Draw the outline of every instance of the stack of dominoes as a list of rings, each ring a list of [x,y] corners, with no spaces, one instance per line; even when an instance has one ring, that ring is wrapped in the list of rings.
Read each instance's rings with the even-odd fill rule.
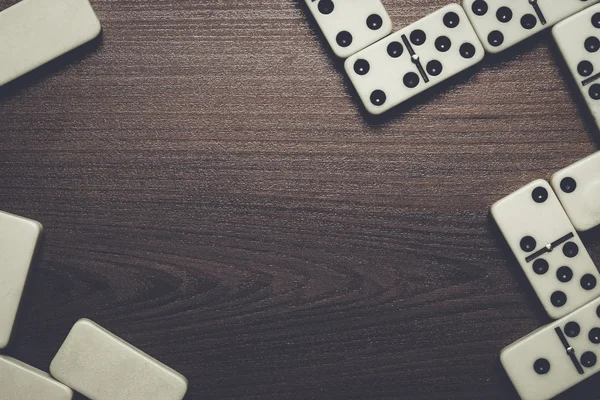
[[[74,389],[93,400],[181,400],[186,393],[188,384],[185,377],[151,357],[89,320],[83,319],[76,322],[49,367],[51,375],[10,357],[0,356],[0,398],[4,400],[72,400]],[[42,231],[42,225],[37,222],[0,211],[0,350],[8,345],[27,278]]]
[[[449,5],[392,34],[391,22],[380,0],[341,1],[329,0],[306,0],[308,7],[336,55],[345,59],[345,69],[365,108],[370,114],[381,114],[480,62],[485,52],[498,53],[553,25],[553,36],[596,122],[600,126],[600,6],[596,0],[462,0],[462,7],[457,4]],[[600,296],[599,273],[577,232],[600,226],[600,152],[554,174],[550,183],[539,179],[493,205],[492,214],[549,316],[557,321],[532,333],[501,351],[501,361],[522,400],[544,400],[555,396],[600,370]]]

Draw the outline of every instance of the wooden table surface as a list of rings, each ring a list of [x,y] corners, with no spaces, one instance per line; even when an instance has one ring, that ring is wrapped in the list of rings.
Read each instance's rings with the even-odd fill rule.
[[[184,374],[190,380],[189,399],[311,399],[510,400],[519,398],[498,362],[500,349],[549,321],[488,214],[490,204],[537,178],[543,178],[598,149],[600,141],[546,31],[500,57],[488,57],[482,65],[382,118],[368,118],[302,1],[230,0],[91,0],[105,29],[101,38],[0,89],[0,209],[39,220],[46,229],[39,265],[34,266],[9,354],[45,370],[75,320],[86,316]],[[383,0],[397,29],[447,4],[448,0]],[[560,398],[581,400],[600,399],[600,377],[586,382]],[[600,229],[582,236],[596,262],[600,262]],[[0,0],[0,9],[17,1]]]

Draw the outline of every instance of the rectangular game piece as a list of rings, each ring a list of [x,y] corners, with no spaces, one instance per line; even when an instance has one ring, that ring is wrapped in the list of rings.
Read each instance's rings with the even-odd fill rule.
[[[37,244],[42,231],[42,226],[37,222],[0,211],[0,350],[8,345],[31,264],[33,260]]]
[[[187,390],[188,383],[185,377],[129,344],[88,319],[81,319],[75,324],[50,365],[50,371],[53,377],[89,398],[96,400],[182,400]]]
[[[101,29],[100,24],[88,0],[23,0],[0,13],[0,86],[64,54],[97,37]]]
[[[500,358],[503,366],[522,400],[546,400],[554,397],[588,378],[600,370],[600,364],[597,359],[600,354],[600,299],[597,299],[563,318],[537,330],[502,350]]]
[[[66,386],[52,379],[50,375],[38,369],[12,358],[4,356],[0,356],[0,398],[4,400],[72,400],[73,396],[72,390]]]
[[[550,185],[544,180],[537,180],[494,204],[491,209],[492,215],[546,311],[551,318],[558,319],[579,308],[600,296],[599,274],[597,269]]]
[[[556,25],[553,30],[552,34],[574,80],[591,112],[598,127],[600,127],[600,51],[600,5],[596,5]]]
[[[375,115],[380,114],[470,67],[481,61],[484,56],[484,51],[462,8],[457,4],[451,4],[408,26],[348,58],[345,63],[345,69],[367,111]]]
[[[578,231],[586,231],[600,225],[600,151],[552,175],[551,183],[557,195],[572,223]]]
[[[364,48],[392,33],[392,22],[380,0],[304,0],[332,49],[339,58],[346,58]]]
[[[462,4],[484,47],[490,53],[498,53],[528,38],[541,31],[598,2],[599,0],[486,0],[462,0]]]

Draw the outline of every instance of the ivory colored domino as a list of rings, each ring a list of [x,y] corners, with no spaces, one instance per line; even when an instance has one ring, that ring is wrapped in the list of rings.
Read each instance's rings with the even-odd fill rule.
[[[93,400],[181,400],[187,391],[188,382],[184,376],[144,353],[88,319],[81,319],[75,324],[50,365],[50,372],[54,378]]]
[[[522,400],[549,400],[600,371],[600,364],[597,359],[600,354],[600,299],[596,299],[559,320],[540,328],[502,350],[500,357],[501,362],[507,374]]]
[[[100,23],[93,10],[88,0],[23,0],[0,13],[0,86],[5,84],[72,50],[97,37],[101,30]]]
[[[571,16],[598,2],[598,0],[462,0],[462,4],[485,48],[490,53],[499,53]]]
[[[552,30],[552,34],[558,48],[574,80],[577,87],[589,109],[597,127],[600,128],[600,54],[599,50],[600,46],[600,3],[557,24]]]
[[[457,4],[449,4],[425,17],[349,57],[345,63],[345,69],[365,108],[370,114],[379,115],[469,68],[480,62],[484,56],[484,50],[463,9]]]
[[[562,318],[600,296],[600,274],[555,193],[548,182],[540,179],[533,182],[495,203],[491,209],[492,215],[535,292],[549,316],[554,319]]]
[[[575,228],[580,231],[587,231],[600,225],[600,152],[597,152],[554,174],[551,180],[552,185],[558,197]]]
[[[42,231],[41,223],[0,211],[0,350],[8,345],[27,278],[39,238]]]
[[[381,0],[304,0],[335,54],[341,58],[345,58],[389,35],[392,31],[392,22]]]
[[[72,400],[73,394],[71,389],[51,378],[49,374],[31,366],[9,357],[4,356],[0,356],[0,398],[4,400]]]

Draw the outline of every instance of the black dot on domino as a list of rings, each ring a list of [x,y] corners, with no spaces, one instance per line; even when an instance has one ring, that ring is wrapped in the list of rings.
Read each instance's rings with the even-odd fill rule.
[[[504,36],[500,31],[494,30],[488,35],[488,42],[491,46],[496,47],[497,47],[501,46],[504,42]]]
[[[596,312],[596,313],[599,319],[600,317],[600,306],[598,306]]]
[[[581,287],[585,290],[592,290],[596,287],[597,283],[597,282],[596,278],[592,275],[590,274],[586,274],[581,278],[580,283]]]
[[[478,16],[483,16],[487,13],[489,8],[488,5],[485,0],[478,0],[474,1],[471,8],[473,13]]]
[[[527,236],[523,238],[522,238],[520,242],[520,246],[522,250],[528,253],[534,251],[537,246],[536,240],[532,237],[531,236]]]
[[[594,69],[592,63],[586,60],[585,61],[581,61],[578,65],[577,69],[579,74],[584,77],[590,76],[592,74]]]
[[[549,264],[546,260],[542,259],[539,259],[535,260],[532,266],[532,267],[534,271],[537,275],[543,275],[547,273],[549,269]]]
[[[370,70],[370,66],[369,62],[363,59],[359,59],[355,62],[354,67],[354,69],[355,73],[362,76],[362,75],[366,75]]]
[[[593,37],[589,37],[585,40],[584,45],[585,48],[588,52],[593,53],[597,52],[600,48],[600,40],[596,37],[591,36]]]
[[[393,58],[397,58],[401,56],[402,55],[404,51],[404,47],[403,46],[400,42],[394,41],[390,43],[389,43],[387,47],[387,51],[389,56]]]
[[[562,266],[557,270],[556,274],[557,278],[560,282],[565,283],[570,282],[573,277],[573,272],[570,268],[566,266]]]
[[[329,0],[320,0],[318,4],[318,9],[322,14],[327,15],[334,11],[334,5],[333,1]]]
[[[370,97],[371,103],[376,106],[382,106],[386,101],[387,97],[385,93],[381,90],[377,90],[373,91]]]
[[[589,333],[588,336],[589,340],[594,344],[600,344],[600,328],[592,328]]]
[[[530,14],[525,14],[521,19],[521,26],[525,29],[530,30],[534,28],[537,24],[537,19],[534,15]]]
[[[451,40],[446,36],[439,36],[435,41],[435,45],[436,49],[440,52],[447,52],[451,47]]]
[[[574,179],[570,177],[565,177],[567,178],[562,179],[560,185],[562,191],[569,194],[574,192],[575,191],[577,187],[577,183]]]
[[[544,203],[548,198],[548,190],[543,187],[536,187],[532,192],[532,199],[537,203]]]
[[[434,76],[438,76],[441,74],[443,67],[441,63],[437,60],[433,60],[429,62],[428,61],[426,68],[427,71],[429,75]]]
[[[347,31],[343,31],[337,34],[336,40],[337,44],[341,47],[347,47],[351,45],[353,40],[353,39],[352,35],[348,32]]]
[[[595,13],[592,17],[591,21],[593,26],[596,28],[600,28],[600,13]]]
[[[600,100],[600,84],[593,84],[590,88],[588,92],[590,96],[593,100]]]
[[[367,26],[372,30],[378,30],[382,27],[383,23],[383,21],[382,17],[376,14],[371,14],[367,19]]]
[[[580,332],[580,325],[575,322],[570,322],[566,324],[564,329],[565,335],[571,338],[574,338],[578,336]]]
[[[422,45],[424,44],[426,40],[426,36],[425,32],[419,29],[418,29],[410,33],[410,40],[413,45],[418,46]]]
[[[496,14],[497,20],[502,23],[507,23],[511,21],[513,16],[513,12],[512,11],[509,7],[504,6],[499,8]]]
[[[579,253],[579,248],[577,244],[573,242],[567,242],[563,247],[563,253],[566,257],[571,258],[572,258],[576,257]]]
[[[475,54],[476,50],[474,45],[470,43],[465,43],[463,44],[462,44],[459,51],[462,57],[466,59],[468,59],[472,58]]]
[[[555,307],[559,308],[565,305],[567,301],[567,297],[565,293],[561,291],[555,291],[551,296],[551,302]]]
[[[597,359],[596,355],[592,352],[590,351],[586,351],[588,352],[583,353],[581,357],[581,363],[584,367],[589,368],[590,368],[596,365]]]
[[[536,360],[533,366],[534,371],[539,375],[543,375],[547,374],[550,370],[550,364],[548,360],[543,358],[539,358],[541,359]]]
[[[409,72],[404,76],[403,81],[404,85],[409,88],[413,88],[417,86],[418,85],[420,80],[419,76],[415,73],[413,72]]]
[[[454,28],[458,26],[460,22],[460,17],[454,12],[449,12],[444,15],[443,20],[444,25],[449,28]]]

